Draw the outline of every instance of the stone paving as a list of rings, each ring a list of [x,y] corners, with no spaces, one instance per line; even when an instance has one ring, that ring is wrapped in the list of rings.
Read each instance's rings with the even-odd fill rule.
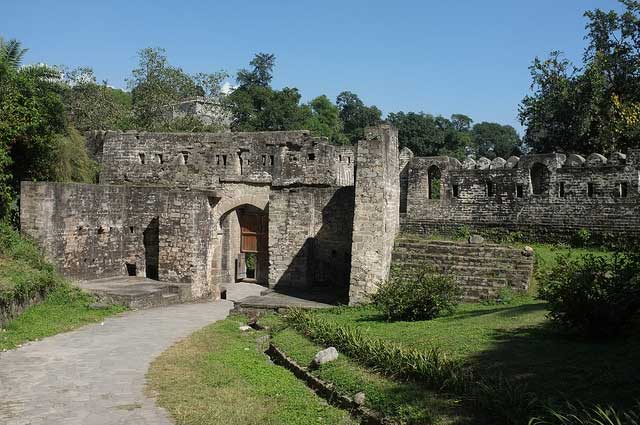
[[[226,317],[233,305],[229,300],[204,303],[183,304],[154,309],[130,312],[106,319],[102,324],[90,325],[74,331],[53,336],[37,342],[27,344],[17,349],[0,353],[0,424],[7,425],[168,425],[172,423],[165,411],[155,405],[154,400],[144,395],[145,375],[152,360],[175,342],[208,324]]]

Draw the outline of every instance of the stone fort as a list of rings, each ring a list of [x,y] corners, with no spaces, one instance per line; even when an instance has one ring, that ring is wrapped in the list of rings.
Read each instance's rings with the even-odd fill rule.
[[[94,132],[87,135],[88,146],[101,166],[99,185],[23,181],[21,191],[21,230],[37,241],[64,276],[83,281],[122,276],[136,276],[163,282],[177,282],[188,287],[192,298],[219,297],[226,284],[247,279],[277,290],[317,290],[333,294],[341,303],[360,304],[388,278],[391,262],[399,257],[428,258],[449,268],[478,264],[461,283],[468,286],[468,299],[491,295],[486,290],[505,285],[526,289],[533,259],[522,259],[519,251],[486,244],[479,246],[449,243],[416,244],[395,242],[399,231],[415,234],[448,233],[463,225],[476,230],[517,231],[548,239],[568,238],[581,228],[600,234],[639,236],[640,149],[609,156],[550,154],[462,161],[447,157],[415,157],[409,149],[399,151],[397,130],[385,125],[366,129],[364,139],[353,146],[335,146],[304,131],[241,133],[188,133]],[[522,263],[523,267],[500,272],[502,266]],[[486,276],[479,272],[480,268],[491,269]]]

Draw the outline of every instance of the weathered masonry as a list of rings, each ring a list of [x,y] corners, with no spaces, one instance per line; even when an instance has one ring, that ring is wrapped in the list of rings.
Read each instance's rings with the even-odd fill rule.
[[[88,139],[89,148],[101,164],[100,184],[96,185],[23,182],[21,194],[21,230],[40,243],[49,257],[66,276],[81,280],[118,276],[141,276],[162,281],[189,283],[194,297],[217,296],[225,283],[248,279],[275,288],[322,288],[351,303],[359,303],[388,276],[394,237],[398,230],[399,190],[397,132],[387,125],[366,130],[366,138],[355,147],[336,147],[304,131],[212,134],[178,134],[123,132],[93,132]]]
[[[495,231],[518,231],[536,238],[552,240],[572,238],[583,228],[594,234],[640,238],[640,150],[629,150],[626,154],[616,153],[607,158],[599,154],[592,154],[585,158],[579,155],[549,154],[528,155],[521,158],[467,159],[462,163],[451,157],[414,157],[410,150],[404,148],[400,155],[401,167],[401,191],[400,208],[403,230],[416,233],[450,233],[463,224],[473,229]]]

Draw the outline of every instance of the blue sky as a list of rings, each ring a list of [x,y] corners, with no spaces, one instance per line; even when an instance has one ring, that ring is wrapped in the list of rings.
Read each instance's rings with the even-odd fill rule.
[[[26,62],[92,67],[99,79],[118,87],[125,87],[125,79],[136,64],[136,51],[147,46],[165,47],[171,63],[191,72],[226,70],[232,73],[246,65],[256,51],[276,53],[274,87],[299,87],[305,101],[323,93],[333,99],[342,90],[354,91],[368,104],[376,104],[385,113],[397,111],[422,111],[436,115],[467,114],[477,121],[497,121],[519,127],[517,116],[518,103],[529,90],[530,82],[528,67],[535,56],[545,56],[553,49],[564,51],[569,58],[579,61],[585,44],[583,12],[588,9],[620,9],[615,0],[546,0],[376,1],[327,0],[321,1],[178,1],[64,1],[5,0],[0,17],[0,35],[6,38],[18,38],[29,51]]]

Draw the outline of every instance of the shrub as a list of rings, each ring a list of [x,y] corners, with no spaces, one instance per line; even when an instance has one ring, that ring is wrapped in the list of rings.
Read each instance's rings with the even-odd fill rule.
[[[612,256],[603,256],[587,255],[581,258],[573,258],[569,256],[560,256],[555,266],[539,275],[539,298],[548,301],[551,318],[587,336],[600,338],[613,336],[623,331],[640,308],[640,256],[636,253],[618,253]]]
[[[485,377],[474,383],[470,388],[470,392],[469,397],[476,408],[493,419],[492,424],[498,424],[517,425],[522,423],[524,418],[529,418],[533,413],[538,411],[539,405],[539,401],[535,394],[527,390],[526,386],[519,382],[506,378],[501,375],[493,377]]]
[[[432,319],[444,312],[452,312],[459,301],[461,294],[461,289],[451,276],[436,273],[433,268],[424,265],[402,270],[397,267],[392,268],[390,280],[381,286],[378,291],[372,298],[373,302],[388,320],[405,320],[412,321]]]
[[[602,407],[598,405],[587,407],[580,403],[576,404],[570,403],[566,403],[565,407],[560,410],[558,409],[548,408],[546,417],[537,417],[533,418],[529,421],[529,425],[640,425],[640,403],[637,403],[633,410],[623,411],[616,410],[612,407]]]

